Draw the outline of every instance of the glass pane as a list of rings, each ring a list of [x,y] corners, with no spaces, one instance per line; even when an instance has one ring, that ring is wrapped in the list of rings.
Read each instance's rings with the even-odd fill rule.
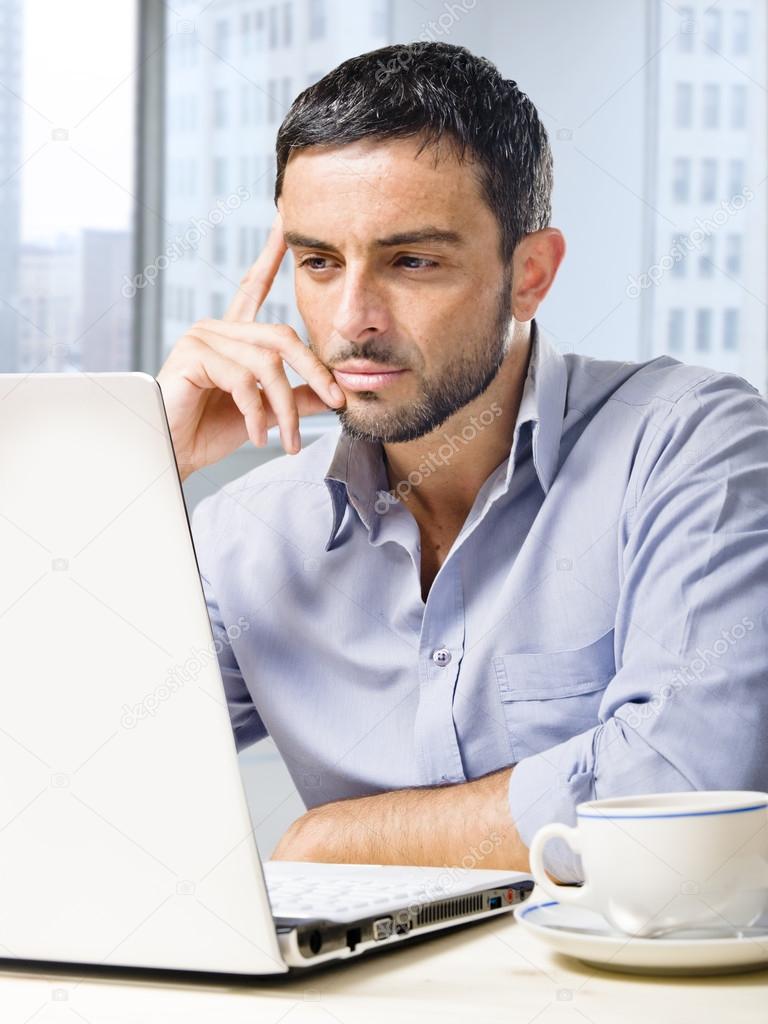
[[[3,0],[0,11],[3,44],[0,48],[0,222],[0,370],[25,372],[129,369],[132,365],[130,301],[121,294],[125,279],[130,275],[134,200],[134,114],[136,79],[136,0],[112,0],[108,5],[95,0]]]
[[[765,18],[758,0],[714,9],[706,1],[653,5],[659,22],[648,32],[645,4],[611,5],[611,10],[558,0],[520,6],[497,0],[446,5],[440,0],[363,0],[353,5],[337,0],[295,0],[291,3],[233,0],[226,4],[179,0],[168,12],[166,215],[173,254],[161,277],[164,290],[163,358],[194,317],[219,315],[263,243],[274,214],[274,140],[279,126],[295,96],[346,58],[401,40],[463,45],[490,60],[532,98],[547,129],[554,157],[555,187],[552,224],[563,230],[570,250],[537,317],[561,348],[604,358],[642,361],[668,352],[744,376],[763,391],[768,380],[765,283],[768,278],[765,201],[766,93],[762,86],[766,56]],[[260,317],[282,318],[305,336],[295,305],[292,272],[287,260]],[[555,48],[563,74],[554,75],[542,56]],[[335,423],[331,416],[306,421],[308,430]],[[742,337],[736,346],[730,341],[736,323]]]

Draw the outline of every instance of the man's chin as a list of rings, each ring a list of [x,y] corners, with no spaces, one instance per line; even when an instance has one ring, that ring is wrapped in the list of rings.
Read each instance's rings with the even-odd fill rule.
[[[348,403],[345,408],[334,410],[340,422],[343,432],[352,438],[365,441],[386,443],[390,441],[393,434],[399,433],[397,412],[389,409],[387,414],[383,414],[382,404],[374,395],[374,400],[368,408],[359,401],[360,395],[358,394],[353,408]]]
[[[335,411],[342,427],[343,432],[354,439],[385,444],[405,443],[416,440],[432,432],[441,424],[428,416],[414,416],[413,404],[384,408],[382,402],[378,401],[367,407],[348,407]]]

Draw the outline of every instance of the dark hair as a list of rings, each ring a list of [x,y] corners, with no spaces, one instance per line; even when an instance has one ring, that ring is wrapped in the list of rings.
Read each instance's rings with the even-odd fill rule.
[[[506,263],[523,236],[548,226],[551,215],[552,157],[546,131],[531,100],[510,80],[503,79],[493,63],[459,46],[441,42],[418,42],[384,47],[345,61],[297,96],[278,131],[276,142],[277,170],[274,199],[280,198],[288,159],[294,151],[317,145],[344,145],[366,138],[390,139],[424,135],[424,141],[417,153],[446,136],[462,161],[467,150],[478,163],[480,187],[501,228],[501,257]]]

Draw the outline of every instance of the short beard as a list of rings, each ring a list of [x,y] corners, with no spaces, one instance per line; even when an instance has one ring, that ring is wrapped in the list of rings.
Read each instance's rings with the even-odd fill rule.
[[[352,438],[364,441],[394,444],[416,440],[436,430],[449,418],[484,392],[497,375],[508,349],[511,317],[511,271],[506,269],[492,328],[476,344],[468,346],[446,365],[437,379],[422,379],[422,392],[420,398],[403,408],[389,410],[378,416],[367,416],[346,408],[335,410],[344,432]],[[377,351],[375,343],[359,346],[359,357],[386,364],[388,355],[387,350]],[[371,407],[380,401],[375,392],[361,392],[357,395]]]

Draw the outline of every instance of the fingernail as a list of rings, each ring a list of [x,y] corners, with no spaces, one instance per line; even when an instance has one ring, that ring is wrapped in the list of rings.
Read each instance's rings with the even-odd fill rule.
[[[339,385],[334,382],[330,384],[329,390],[331,395],[335,401],[344,401],[345,397],[343,392]]]

